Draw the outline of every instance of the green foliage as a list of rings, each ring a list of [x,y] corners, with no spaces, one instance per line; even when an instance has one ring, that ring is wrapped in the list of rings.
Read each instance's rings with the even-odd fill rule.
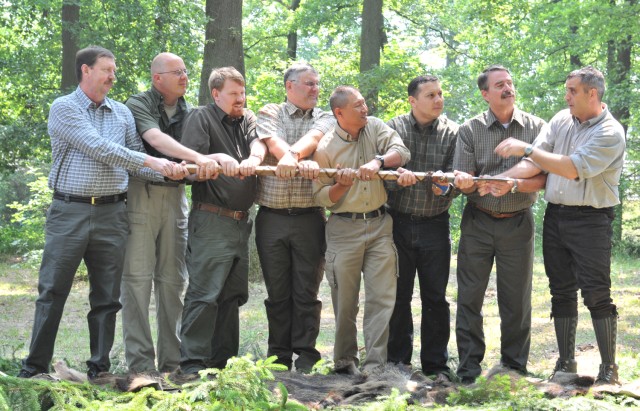
[[[533,409],[539,410],[546,409],[551,409],[548,404],[548,400],[544,400],[544,394],[524,379],[519,379],[515,382],[512,382],[510,376],[506,375],[497,375],[489,379],[482,377],[478,378],[474,387],[462,387],[456,392],[451,393],[447,399],[447,402],[452,405],[486,406],[490,404],[496,407],[492,409],[510,410]]]
[[[306,410],[304,406],[298,402],[289,400],[287,390],[282,383],[278,385],[278,396],[269,390],[266,382],[274,380],[273,371],[285,371],[286,367],[275,363],[275,356],[265,360],[252,361],[250,355],[240,358],[235,357],[229,360],[227,367],[223,370],[209,369],[200,372],[201,381],[183,386],[180,392],[158,391],[152,388],[145,388],[136,393],[123,393],[85,383],[79,384],[64,382],[55,382],[33,379],[20,379],[12,377],[0,377],[0,410],[33,410],[48,409],[59,410],[76,409],[120,411],[165,410]]]

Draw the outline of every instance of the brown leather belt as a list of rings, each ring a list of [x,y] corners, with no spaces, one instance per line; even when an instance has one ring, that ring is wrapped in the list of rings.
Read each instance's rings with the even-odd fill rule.
[[[492,217],[493,218],[499,219],[508,218],[514,217],[523,213],[527,210],[526,209],[517,211],[515,212],[507,213],[503,213],[497,212],[483,208],[479,206],[474,203],[471,203],[474,208]]]
[[[248,217],[249,213],[246,211],[236,211],[228,209],[211,204],[198,202],[194,202],[193,207],[194,209],[204,211],[231,218],[238,221],[242,220]]]

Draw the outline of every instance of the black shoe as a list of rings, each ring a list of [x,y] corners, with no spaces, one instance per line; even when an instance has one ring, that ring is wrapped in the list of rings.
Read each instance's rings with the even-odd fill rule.
[[[166,378],[173,384],[181,386],[181,385],[198,381],[200,380],[200,374],[197,372],[184,372],[180,369],[178,369],[172,373]]]
[[[618,376],[618,366],[615,364],[600,364],[599,371],[598,375],[595,382],[595,385],[621,385]]]
[[[463,385],[467,385],[474,384],[476,380],[476,377],[461,377],[460,380]]]
[[[553,379],[557,372],[571,373],[576,374],[577,372],[577,361],[574,359],[563,360],[557,359],[554,369],[549,379]]]
[[[345,365],[339,368],[336,368],[335,371],[336,374],[343,374],[355,376],[360,376],[363,374],[353,362],[350,362]]]
[[[95,380],[101,373],[101,371],[95,365],[91,364],[90,363],[87,373],[87,377],[89,381]]]
[[[37,375],[37,373],[31,372],[25,369],[21,369],[17,376],[17,378],[30,378],[36,375]]]

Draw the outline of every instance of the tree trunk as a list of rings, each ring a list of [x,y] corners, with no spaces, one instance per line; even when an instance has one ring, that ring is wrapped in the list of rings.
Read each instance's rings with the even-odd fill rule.
[[[205,105],[212,101],[208,85],[208,78],[213,68],[228,66],[233,66],[244,75],[244,59],[242,39],[242,0],[206,0],[206,15],[208,19],[205,34],[205,43],[199,95],[199,105]]]
[[[371,70],[379,66],[381,51],[385,41],[385,37],[382,12],[383,0],[364,0],[362,15],[361,46],[360,65],[361,80],[360,85],[361,91],[367,102],[370,114],[375,114],[377,107],[378,94],[377,81],[366,74]]]
[[[287,47],[287,55],[291,61],[295,61],[297,58],[297,44],[298,36],[296,28],[294,26],[288,34],[287,39],[288,42]],[[301,0],[291,0],[289,8],[293,13],[298,9]]]
[[[631,70],[631,54],[633,39],[631,35],[629,35],[618,40],[610,40],[607,45],[608,49],[607,58],[607,75],[608,89],[618,89],[617,94],[624,93],[625,95],[630,92],[628,83]],[[623,205],[626,199],[626,190],[627,184],[622,180],[619,187],[620,191],[620,203],[616,208],[616,216],[613,223],[613,238],[614,242],[619,243],[622,239],[622,233],[623,229],[622,218]],[[629,100],[624,98],[618,98],[614,104],[609,106],[610,112],[622,125],[626,133],[630,116]],[[635,0],[627,0],[627,6],[631,9],[638,2]],[[616,7],[615,2],[610,1],[611,7]]]
[[[76,27],[79,21],[80,10],[80,6],[71,0],[64,0],[62,6],[61,14],[62,28],[62,34],[61,38],[62,46],[62,75],[60,88],[63,92],[76,87],[78,83],[75,70],[75,60],[76,54],[79,49],[75,32]]]

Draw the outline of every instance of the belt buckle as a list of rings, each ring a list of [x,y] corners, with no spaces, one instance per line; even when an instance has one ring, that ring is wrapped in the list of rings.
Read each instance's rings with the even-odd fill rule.
[[[96,201],[100,198],[98,197],[91,197],[91,205],[96,205],[97,203]]]
[[[365,222],[367,219],[367,213],[362,213],[363,219]]]
[[[233,211],[233,219],[238,221],[243,219],[243,212],[241,211]]]

